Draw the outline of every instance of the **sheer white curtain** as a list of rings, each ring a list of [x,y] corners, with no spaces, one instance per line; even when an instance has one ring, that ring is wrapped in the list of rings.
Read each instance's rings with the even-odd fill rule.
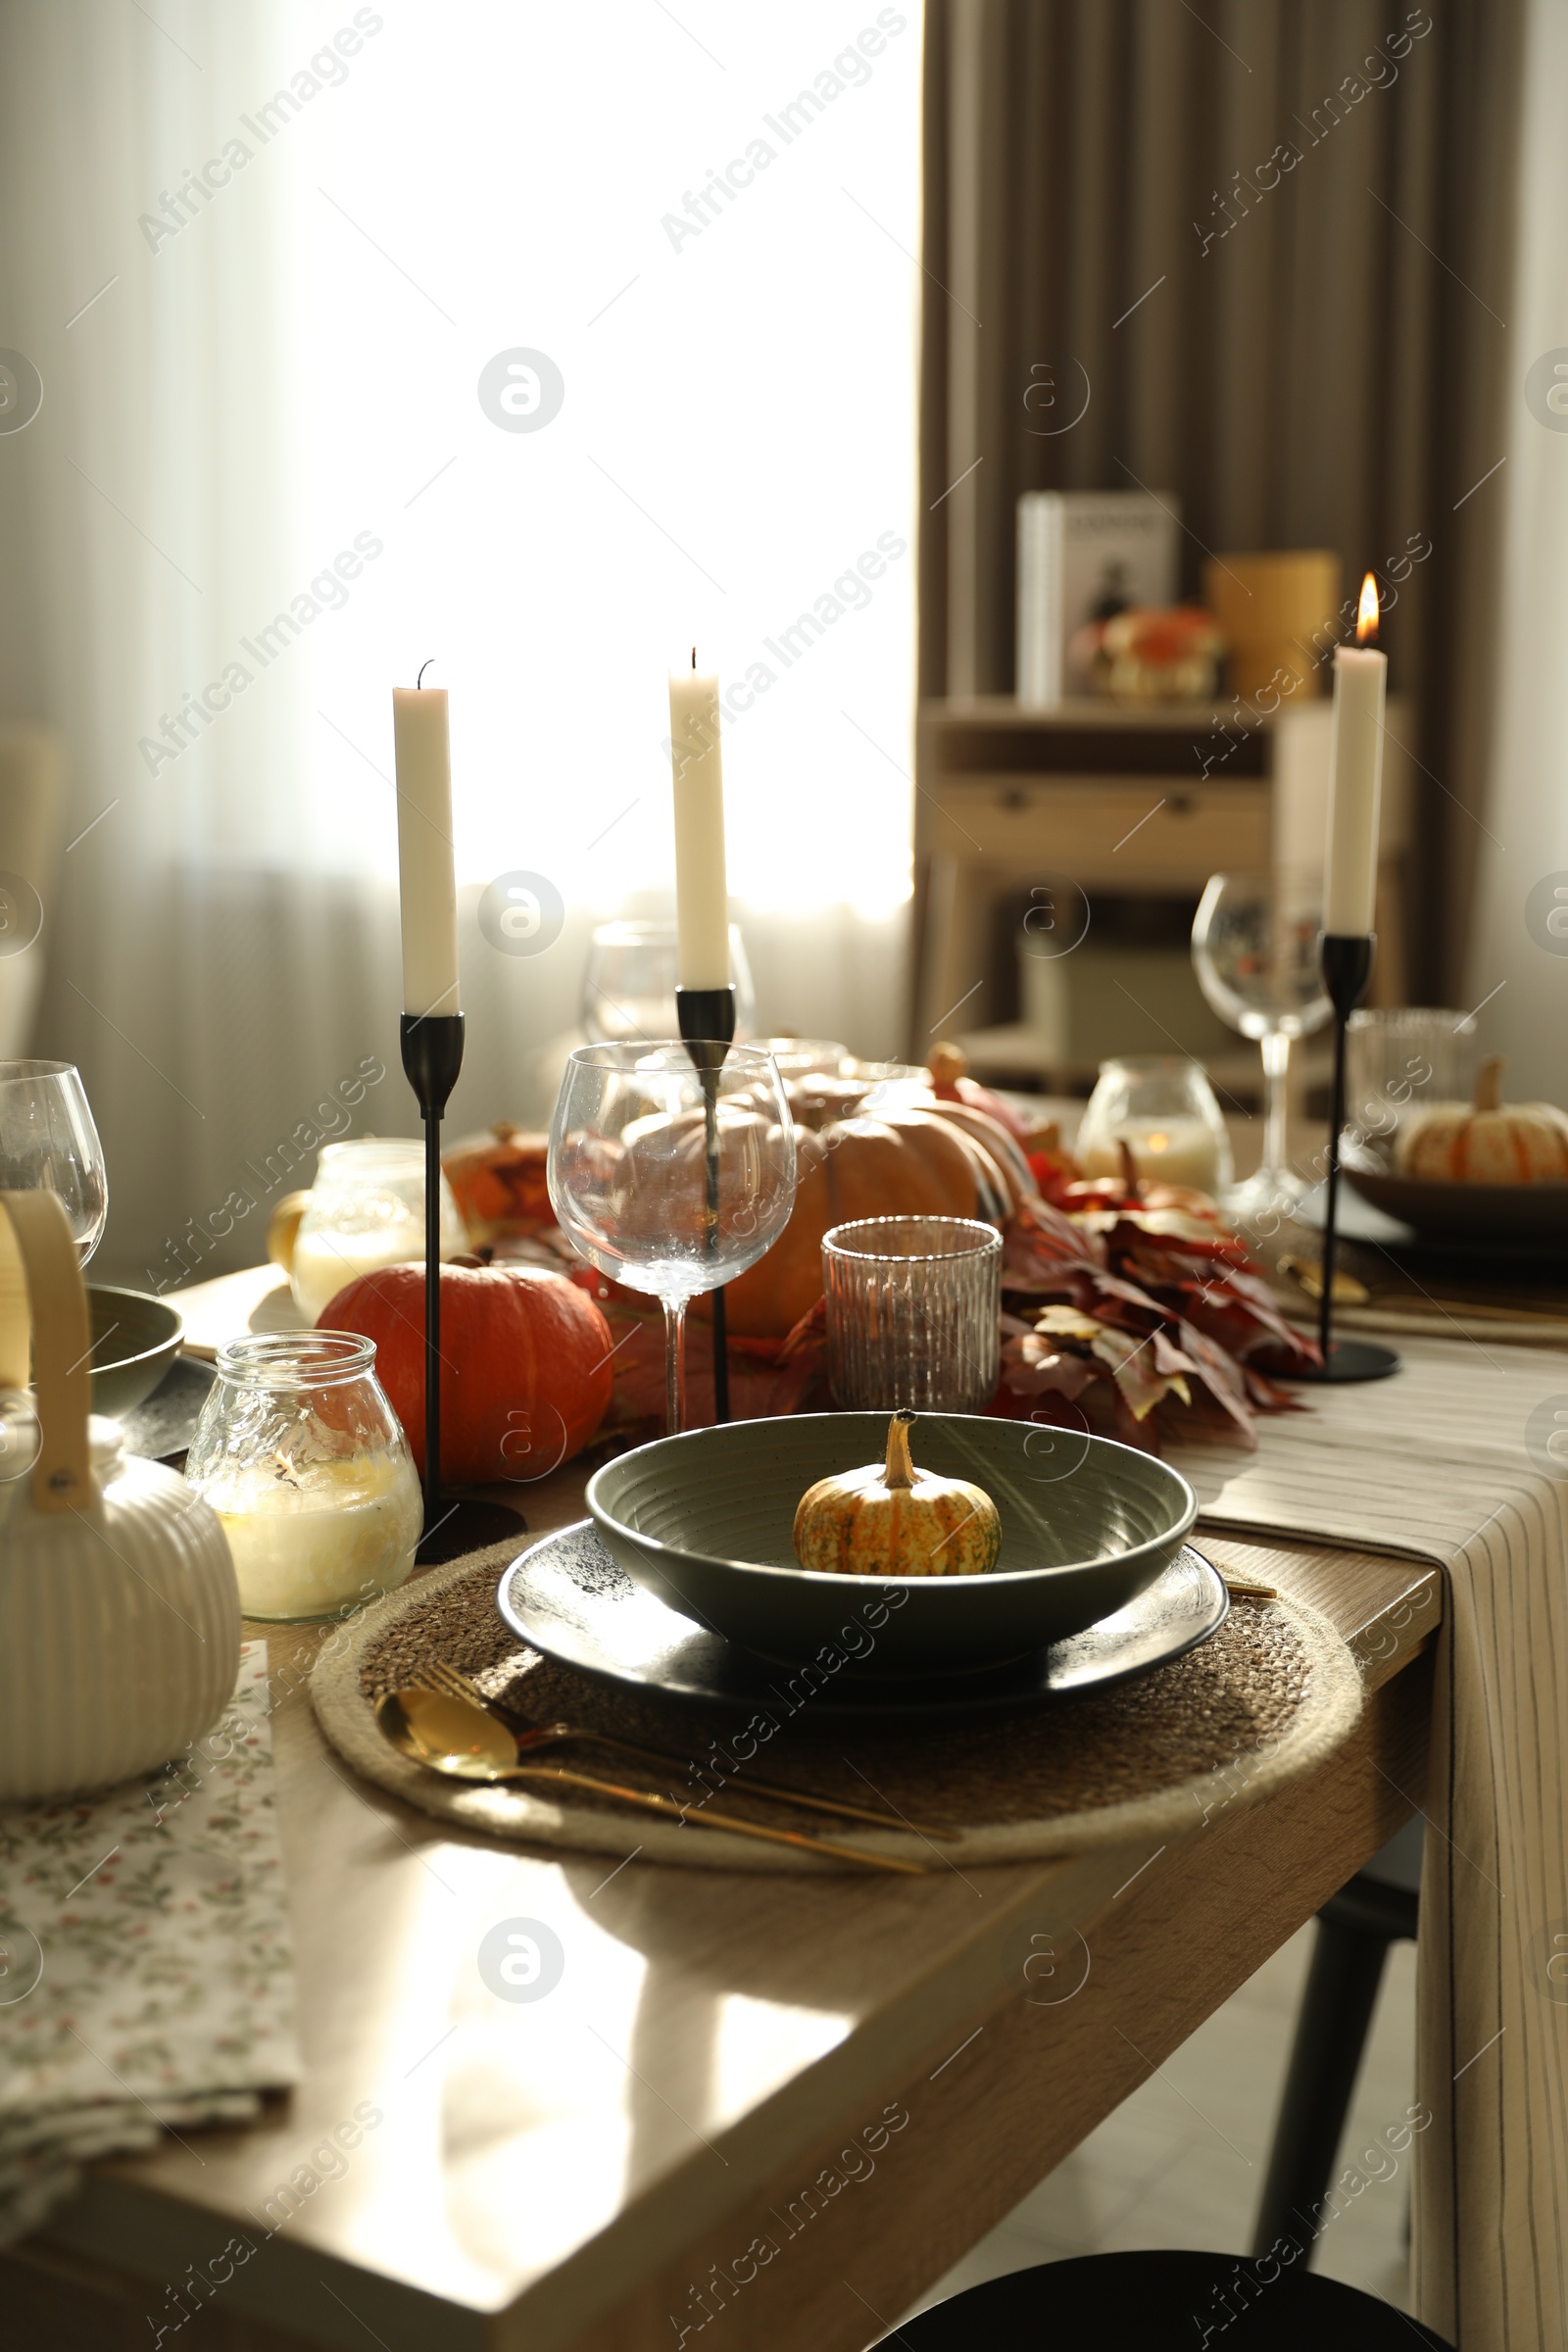
[[[603,915],[671,905],[664,671],[697,646],[724,679],[732,893],[754,956],[763,1021],[839,1034],[869,1054],[900,1049],[909,856],[919,9],[906,6],[753,11],[736,0],[618,0],[593,13],[533,5],[311,7],[170,0],[153,13],[14,0],[0,12],[0,193],[13,228],[0,269],[0,336],[43,376],[44,407],[25,430],[0,435],[0,716],[61,729],[71,777],[61,879],[46,908],[48,978],[35,1048],[79,1061],[106,1137],[114,1203],[99,1271],[139,1282],[251,1258],[277,1169],[330,1130],[413,1131],[413,1104],[396,1064],[397,965],[389,691],[426,662],[451,690],[468,1056],[453,1121],[544,1114],[548,1042],[575,1022],[588,930]],[[515,868],[549,876],[567,908],[560,941],[534,958],[497,954],[474,919],[482,885]],[[560,410],[536,429],[512,430],[480,377],[497,361],[513,414],[559,371]]]
[[[1568,9],[1563,0],[1531,0],[1520,172],[1518,269],[1510,318],[1515,394],[1504,476],[1507,500],[1493,766],[1468,991],[1488,1050],[1507,1054],[1509,1096],[1568,1102],[1568,265],[1560,224],[1568,213],[1568,144],[1563,137],[1563,99],[1568,87]]]

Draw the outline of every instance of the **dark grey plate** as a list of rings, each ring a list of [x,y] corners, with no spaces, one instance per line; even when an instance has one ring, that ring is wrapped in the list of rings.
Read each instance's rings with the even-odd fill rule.
[[[894,1594],[870,1671],[946,1676],[1035,1654],[1120,1610],[1176,1557],[1198,1515],[1197,1497],[1170,1463],[1110,1440],[999,1417],[921,1413],[910,1434],[916,1468],[976,1482],[993,1500],[1002,1523],[998,1565],[989,1574],[881,1578],[805,1570],[794,1553],[793,1524],[798,1501],[816,1480],[883,1459],[889,1414],[843,1411],[734,1422],[658,1440],[607,1461],[588,1481],[585,1499],[608,1551],[637,1584],[752,1652],[786,1661],[809,1659],[864,1600],[869,1583]]]
[[[591,1521],[582,1521],[536,1543],[504,1572],[497,1596],[500,1614],[520,1640],[597,1680],[689,1702],[795,1711],[809,1702],[811,1717],[898,1724],[939,1716],[946,1722],[1017,1710],[1054,1696],[1100,1688],[1170,1661],[1213,1636],[1229,1614],[1229,1593],[1216,1569],[1188,1544],[1144,1592],[1102,1622],[1031,1655],[977,1672],[893,1677],[858,1671],[841,1646],[819,1654],[817,1665],[792,1668],[774,1665],[684,1616],[624,1574],[604,1546]],[[843,1643],[858,1645],[876,1637],[863,1618],[874,1613],[880,1586],[870,1581],[861,1621],[843,1628]]]
[[[212,1364],[183,1355],[175,1357],[159,1386],[140,1403],[120,1416],[122,1437],[128,1453],[151,1459],[166,1460],[183,1456],[191,1445],[206,1397],[217,1376]]]
[[[183,1334],[183,1317],[172,1304],[156,1296],[115,1287],[89,1283],[87,1290],[92,1345],[89,1369],[92,1412],[117,1419],[134,1410],[161,1385],[179,1348]]]
[[[1568,1181],[1506,1185],[1451,1182],[1402,1175],[1347,1154],[1343,1162],[1347,1182],[1383,1213],[1415,1229],[1418,1234],[1476,1239],[1538,1237],[1561,1242],[1568,1234]]]

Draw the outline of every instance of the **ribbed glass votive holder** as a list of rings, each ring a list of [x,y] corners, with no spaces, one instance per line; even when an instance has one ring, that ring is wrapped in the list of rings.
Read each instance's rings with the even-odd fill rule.
[[[965,1412],[984,1411],[996,1391],[1000,1369],[1001,1236],[985,1222],[943,1216],[888,1216],[854,1221],[831,1229],[822,1242],[829,1377],[834,1400],[848,1409],[909,1408]]]

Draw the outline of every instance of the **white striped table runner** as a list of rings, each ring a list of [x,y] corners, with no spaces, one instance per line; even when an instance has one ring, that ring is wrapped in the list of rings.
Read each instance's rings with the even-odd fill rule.
[[[1416,2143],[1414,2282],[1418,2317],[1465,2352],[1561,2352],[1568,2341],[1568,1355],[1552,1350],[1413,1339],[1401,1342],[1404,1369],[1383,1383],[1304,1392],[1310,1411],[1262,1421],[1257,1453],[1184,1447],[1172,1457],[1193,1482],[1212,1525],[1331,1540],[1433,1559],[1446,1570],[1447,1603],[1439,1660],[1418,1965],[1418,2091],[1436,2120]],[[1545,1450],[1556,1404],[1563,1408],[1560,1477]]]

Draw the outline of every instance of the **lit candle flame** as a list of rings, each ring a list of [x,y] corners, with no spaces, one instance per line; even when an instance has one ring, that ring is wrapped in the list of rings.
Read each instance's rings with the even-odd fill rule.
[[[1368,571],[1363,580],[1358,607],[1356,629],[1357,645],[1376,644],[1380,613],[1378,593],[1374,574]]]

